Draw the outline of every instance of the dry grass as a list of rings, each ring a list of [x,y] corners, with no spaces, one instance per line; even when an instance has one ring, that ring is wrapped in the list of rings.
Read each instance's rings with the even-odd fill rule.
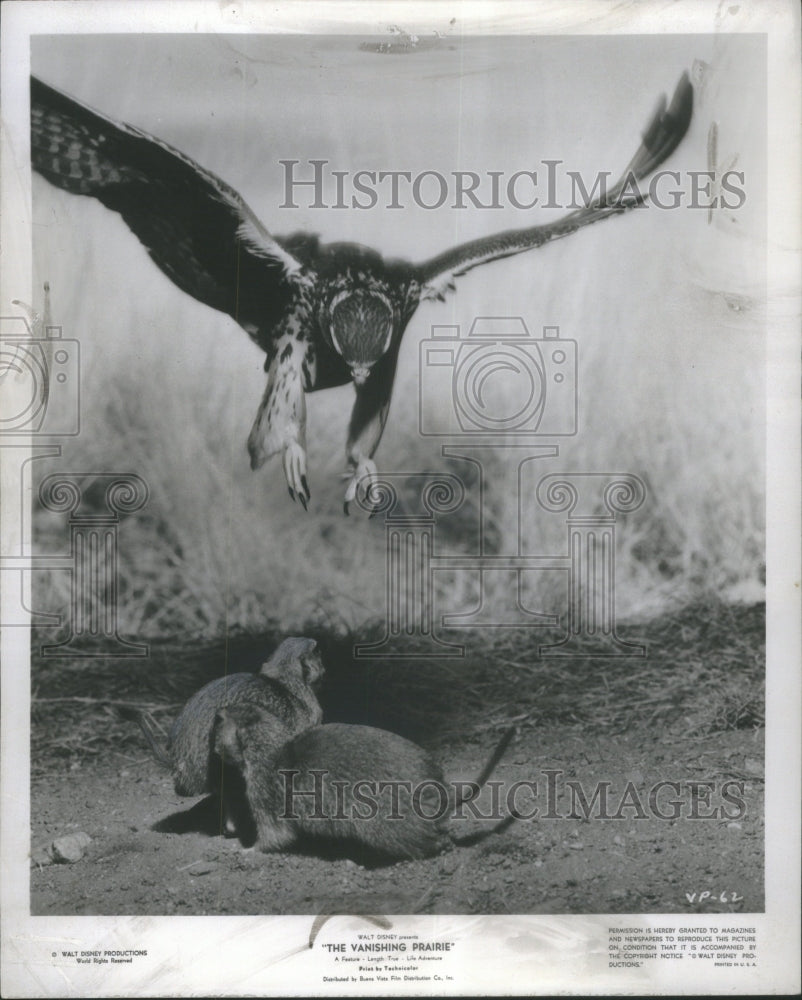
[[[257,360],[238,342],[240,358],[220,381],[170,385],[170,369],[155,373],[133,360],[94,382],[89,371],[88,433],[65,443],[60,468],[135,471],[151,489],[147,508],[120,524],[121,586],[118,607],[121,632],[141,639],[179,635],[212,638],[235,627],[257,632],[277,624],[289,632],[312,620],[321,628],[337,620],[354,632],[383,612],[386,548],[382,520],[342,516],[341,448],[353,391],[348,386],[310,397],[310,476],[314,499],[308,515],[289,501],[278,459],[256,474],[249,471],[243,443],[262,387]],[[642,509],[618,520],[617,585],[619,617],[632,619],[750,587],[757,600],[764,570],[763,479],[759,427],[733,403],[736,391],[728,384],[710,397],[710,419],[681,399],[649,420],[633,412],[563,448],[564,458],[528,463],[522,479],[524,505],[522,532],[525,551],[546,555],[565,551],[564,515],[546,513],[530,500],[541,476],[556,472],[632,471],[645,481],[649,493]],[[439,553],[475,553],[479,513],[475,469],[439,456],[439,443],[419,438],[414,425],[417,387],[414,371],[404,371],[396,388],[393,420],[377,458],[388,471],[444,471],[466,480],[468,499],[460,510],[438,521],[437,542]],[[502,454],[489,463],[485,499],[487,552],[516,552],[518,515],[508,488],[511,469],[503,468]],[[436,574],[436,605],[442,612],[470,608],[476,601],[476,573]],[[529,574],[526,604],[541,611],[563,613],[564,581],[560,574]],[[69,605],[69,576],[59,573],[36,574],[38,608],[63,612]],[[36,542],[40,552],[64,551],[69,531],[62,515],[35,511]],[[613,390],[614,380],[590,359],[587,370],[601,381],[586,390],[587,408]],[[703,389],[690,383],[683,391],[690,395]],[[240,376],[247,376],[248,390],[239,390]],[[495,597],[491,589],[484,596],[491,608]],[[201,407],[196,397],[199,388],[206,397]]]
[[[464,660],[415,660],[407,646],[408,660],[354,660],[352,643],[372,639],[371,634],[345,637],[311,628],[322,648],[328,672],[322,697],[327,720],[366,723],[388,728],[430,745],[461,741],[473,734],[515,723],[521,726],[580,725],[586,734],[657,730],[693,738],[721,730],[762,727],[764,719],[764,607],[738,608],[712,603],[663,616],[622,636],[648,644],[646,658],[545,660],[535,657],[535,641],[519,631],[467,636],[468,652]],[[106,756],[134,760],[146,757],[137,728],[120,720],[114,705],[124,703],[147,709],[166,729],[187,697],[207,681],[226,672],[256,669],[282,636],[272,633],[230,635],[226,641],[181,643],[155,642],[146,661],[129,661],[122,670],[118,661],[36,660],[33,671],[32,768],[37,772]]]

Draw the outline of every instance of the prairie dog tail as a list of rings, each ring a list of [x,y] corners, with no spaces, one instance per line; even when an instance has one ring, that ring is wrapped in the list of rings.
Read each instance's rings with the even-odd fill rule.
[[[477,778],[475,782],[470,782],[463,786],[455,801],[455,806],[459,807],[462,803],[474,799],[488,780],[508,747],[515,733],[515,726],[507,729]],[[500,820],[489,829],[459,837],[453,837],[453,843],[459,847],[466,847],[474,845],[494,834],[502,832],[519,817],[515,814],[510,814]]]
[[[506,730],[498,744],[487,761],[474,782],[465,783],[455,798],[455,806],[459,806],[466,801],[475,798],[488,780],[506,751],[515,734],[515,727],[511,726]]]
[[[145,711],[127,706],[117,706],[118,713],[122,718],[137,723],[141,729],[157,761],[162,765],[171,769],[172,763],[164,748],[160,744],[158,740],[154,722],[151,716]]]

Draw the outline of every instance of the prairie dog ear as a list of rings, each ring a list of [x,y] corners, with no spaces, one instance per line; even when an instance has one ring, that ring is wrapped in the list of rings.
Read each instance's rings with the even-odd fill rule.
[[[214,750],[226,763],[239,763],[243,758],[243,750],[240,729],[235,720],[224,707],[217,712],[214,725]]]
[[[216,743],[218,742],[234,729],[236,729],[236,725],[226,709],[222,708],[217,711],[214,721],[213,728]]]

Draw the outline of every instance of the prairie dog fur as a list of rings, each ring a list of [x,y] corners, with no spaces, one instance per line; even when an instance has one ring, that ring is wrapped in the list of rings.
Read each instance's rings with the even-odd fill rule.
[[[219,710],[215,730],[215,749],[224,763],[240,772],[261,851],[280,851],[305,840],[326,840],[358,846],[367,856],[398,860],[432,856],[456,843],[448,831],[448,817],[460,800],[447,790],[439,764],[423,749],[396,734],[366,726],[331,724],[309,729],[276,750],[267,721],[257,705],[240,705]],[[484,783],[513,736],[512,729],[504,737],[476,784]]]
[[[325,673],[317,644],[312,638],[286,638],[262,666],[259,673],[234,673],[211,681],[190,698],[171,727],[165,749],[161,748],[151,723],[145,713],[128,711],[123,713],[140,725],[157,759],[172,770],[175,792],[184,797],[219,791],[222,781],[220,763],[213,753],[213,732],[216,713],[226,706],[257,705],[264,715],[264,740],[272,739],[277,747],[306,729],[319,725],[322,719],[322,711],[315,691]]]

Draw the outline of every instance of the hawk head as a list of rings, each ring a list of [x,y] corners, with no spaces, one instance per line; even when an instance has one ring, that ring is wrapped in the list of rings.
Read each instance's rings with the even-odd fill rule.
[[[350,369],[353,381],[358,386],[364,384],[373,366],[389,350],[394,330],[394,311],[390,299],[381,291],[374,289],[348,289],[337,292],[328,306],[324,332],[334,348],[342,357]]]

